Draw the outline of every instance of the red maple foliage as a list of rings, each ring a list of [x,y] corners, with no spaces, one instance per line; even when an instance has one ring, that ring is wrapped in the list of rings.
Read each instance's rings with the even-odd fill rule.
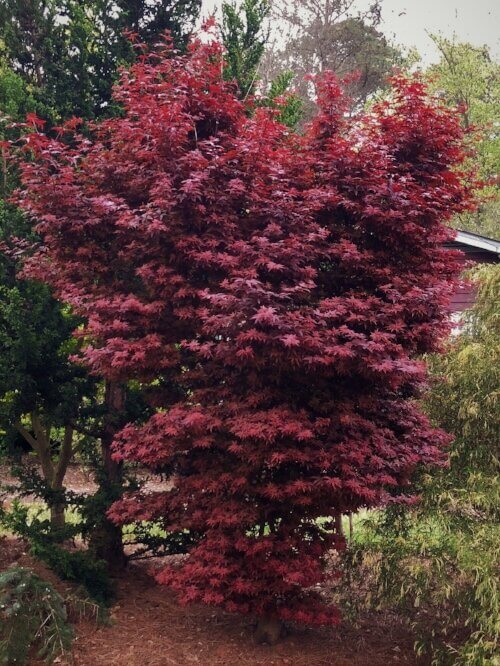
[[[331,516],[398,501],[410,501],[408,482],[417,465],[444,464],[447,435],[431,427],[416,401],[425,383],[425,369],[417,355],[435,349],[447,326],[443,311],[457,267],[456,258],[442,246],[450,233],[443,223],[471,204],[471,191],[460,170],[465,155],[458,118],[429,96],[419,79],[394,78],[392,96],[366,112],[348,118],[340,85],[330,74],[317,81],[319,113],[303,136],[291,135],[271,111],[259,109],[250,116],[221,76],[221,46],[194,41],[188,56],[158,55],[146,57],[124,75],[115,96],[125,106],[123,116],[102,122],[80,136],[74,121],[57,141],[35,131],[26,139],[33,158],[24,164],[21,204],[37,221],[43,247],[26,269],[52,285],[60,297],[87,318],[85,360],[94,372],[117,381],[140,380],[158,411],[147,423],[127,425],[116,441],[116,456],[171,475],[173,489],[159,494],[129,496],[116,503],[110,515],[118,522],[160,519],[167,531],[197,533],[200,539],[180,565],[166,566],[157,579],[177,591],[182,602],[200,601],[233,611],[314,624],[336,623],[338,611],[324,603],[315,586],[325,581],[329,552],[344,545]]]

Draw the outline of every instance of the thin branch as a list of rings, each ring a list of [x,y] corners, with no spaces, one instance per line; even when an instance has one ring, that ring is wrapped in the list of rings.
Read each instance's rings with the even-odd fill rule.
[[[48,439],[46,436],[43,429],[39,415],[35,412],[32,412],[31,417],[33,429],[35,433],[38,446],[37,452],[39,456],[45,480],[52,485],[54,478],[54,467],[50,452],[50,432]]]
[[[57,465],[55,471],[53,481],[53,488],[61,488],[69,463],[74,453],[72,444],[74,432],[72,426],[65,426],[64,437]]]

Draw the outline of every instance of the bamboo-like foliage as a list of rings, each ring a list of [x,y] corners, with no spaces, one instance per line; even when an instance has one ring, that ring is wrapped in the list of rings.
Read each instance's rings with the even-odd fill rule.
[[[23,665],[27,663],[32,648],[37,650],[37,656],[49,663],[53,663],[54,659],[68,650],[72,642],[73,634],[67,619],[67,613],[63,598],[55,590],[52,586],[28,569],[15,566],[0,574],[0,659],[2,663]]]
[[[423,499],[418,507],[410,510],[386,512],[366,525],[356,554],[373,568],[378,587],[376,600],[397,602],[416,631],[416,648],[421,653],[430,653],[434,664],[482,666],[497,664],[500,629],[499,616],[498,565],[500,487],[498,472],[498,441],[500,408],[499,373],[500,349],[500,265],[480,267],[473,275],[478,291],[476,306],[466,315],[462,333],[450,342],[446,355],[430,358],[430,365],[435,377],[434,387],[426,399],[427,411],[436,423],[453,434],[449,468],[422,475],[417,485]]]

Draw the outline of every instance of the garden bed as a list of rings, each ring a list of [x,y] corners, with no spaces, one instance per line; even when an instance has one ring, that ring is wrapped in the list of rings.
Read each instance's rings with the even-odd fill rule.
[[[133,564],[122,578],[116,580],[117,600],[111,611],[111,626],[97,626],[90,620],[79,620],[75,625],[75,638],[72,656],[57,663],[78,666],[185,666],[191,664],[206,666],[362,666],[415,665],[427,663],[416,659],[413,653],[413,639],[395,616],[388,614],[373,614],[364,618],[356,628],[342,625],[336,629],[308,630],[292,633],[274,647],[255,645],[252,638],[252,622],[247,618],[231,615],[204,607],[180,607],[172,592],[158,586],[146,570],[145,564]],[[60,581],[42,565],[30,557],[21,541],[4,537],[0,542],[0,571],[12,564],[33,568],[39,575],[50,580],[63,595],[71,591],[71,586]],[[39,666],[35,659],[31,666]]]

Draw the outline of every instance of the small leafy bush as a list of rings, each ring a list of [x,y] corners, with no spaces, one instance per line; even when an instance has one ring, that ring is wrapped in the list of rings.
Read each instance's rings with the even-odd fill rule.
[[[500,627],[498,577],[498,547],[500,532],[498,526],[483,524],[474,528],[460,529],[450,524],[446,513],[441,517],[429,516],[418,510],[398,514],[388,511],[367,519],[362,529],[362,536],[348,555],[357,568],[357,575],[352,575],[352,583],[357,594],[364,585],[364,598],[368,605],[380,607],[394,606],[410,626],[415,634],[415,647],[417,654],[430,656],[433,666],[498,666]]]
[[[31,545],[31,551],[33,555],[41,560],[46,564],[61,578],[81,585],[91,598],[100,604],[108,605],[114,597],[114,589],[108,574],[107,566],[104,561],[95,559],[89,551],[77,550],[70,551],[57,544],[40,541],[33,541]]]
[[[360,580],[369,578],[372,584],[365,598],[378,604],[395,604],[414,629],[417,653],[431,655],[433,665],[466,666],[498,666],[500,662],[500,596],[499,592],[500,496],[498,444],[500,401],[498,366],[500,359],[500,265],[480,268],[474,275],[478,290],[477,303],[468,315],[462,333],[450,343],[446,354],[428,359],[436,380],[426,400],[426,410],[435,423],[453,434],[449,468],[421,474],[415,484],[422,501],[415,507],[395,507],[371,516],[360,529],[355,546],[349,555]],[[354,586],[358,583],[353,573]]]
[[[14,567],[0,574],[0,659],[1,663],[21,665],[27,664],[31,648],[37,649],[37,656],[50,664],[57,657],[70,649],[73,637],[72,630],[68,622],[66,607],[63,599],[51,585],[26,568]]]
[[[75,537],[80,531],[80,526],[68,523],[63,529],[55,532],[48,519],[43,519],[43,513],[30,515],[30,508],[14,501],[11,511],[0,513],[0,523],[10,531],[28,541],[32,555],[47,564],[60,578],[76,583],[84,588],[86,594],[99,604],[108,605],[114,597],[114,591],[113,586],[108,574],[106,562],[94,558],[91,552],[82,550],[69,550],[64,546],[64,542]]]

